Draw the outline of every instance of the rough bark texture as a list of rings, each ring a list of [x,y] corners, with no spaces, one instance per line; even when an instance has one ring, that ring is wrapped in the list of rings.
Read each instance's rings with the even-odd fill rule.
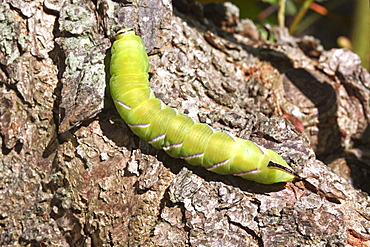
[[[370,76],[361,66],[357,55],[342,49],[324,51],[317,40],[310,37],[297,39],[287,35],[284,29],[272,30],[277,42],[270,42],[261,38],[255,26],[248,20],[238,21],[238,8],[229,4],[203,7],[194,1],[178,0],[173,11],[171,2],[163,0],[129,1],[42,0],[28,1],[3,0],[0,7],[0,245],[5,246],[348,246],[370,246],[370,207],[368,174],[370,169],[369,128]],[[234,177],[214,174],[172,158],[135,136],[115,111],[107,88],[109,49],[115,30],[129,26],[135,28],[142,37],[151,55],[151,88],[167,104],[214,127],[253,141],[279,152],[303,179],[284,184],[262,185]],[[295,121],[295,126],[281,117],[283,113]],[[321,160],[316,160],[314,149]],[[330,164],[331,169],[321,161]]]

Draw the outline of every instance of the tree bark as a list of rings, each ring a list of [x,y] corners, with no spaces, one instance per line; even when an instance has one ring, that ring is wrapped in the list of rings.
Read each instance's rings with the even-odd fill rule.
[[[204,7],[193,1],[174,1],[175,10],[169,1],[51,0],[20,1],[4,0],[0,6],[0,145],[0,246],[370,246],[370,214],[369,183],[366,179],[369,163],[370,76],[361,66],[357,55],[342,49],[323,50],[318,40],[311,37],[298,38],[290,37],[284,29],[273,29],[275,43],[262,38],[253,23],[247,20],[239,21],[237,7],[227,4]],[[301,178],[285,184],[263,185],[231,176],[221,176],[172,158],[134,135],[115,110],[107,87],[109,79],[109,50],[115,34],[121,27],[133,27],[143,39],[150,56],[151,88],[164,103],[215,128],[255,142],[278,152],[293,168]],[[294,125],[280,115],[292,118]],[[213,13],[213,22],[207,13]]]

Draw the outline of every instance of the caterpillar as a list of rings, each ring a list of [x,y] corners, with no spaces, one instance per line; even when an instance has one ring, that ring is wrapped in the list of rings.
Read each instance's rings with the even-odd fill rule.
[[[226,133],[216,131],[208,125],[198,122],[174,109],[169,107],[156,97],[149,86],[149,77],[148,72],[149,64],[145,46],[141,38],[137,36],[132,28],[126,28],[117,32],[116,38],[111,49],[110,75],[110,92],[116,108],[120,115],[136,135],[148,142],[157,149],[162,149],[173,157],[183,159],[192,165],[204,167],[208,170],[220,174],[230,174],[260,183],[268,184],[291,181],[296,175],[284,159],[275,152],[260,146],[251,141],[232,136]]]

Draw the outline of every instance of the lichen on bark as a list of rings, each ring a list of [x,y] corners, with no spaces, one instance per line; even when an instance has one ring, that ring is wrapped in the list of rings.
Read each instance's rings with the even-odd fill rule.
[[[367,193],[354,189],[349,180],[336,175],[322,162],[316,159],[312,148],[321,149],[330,138],[319,139],[320,130],[326,130],[324,137],[336,137],[332,147],[348,145],[345,153],[355,160],[366,164],[368,146],[369,96],[369,74],[360,66],[353,53],[342,50],[323,51],[317,39],[306,37],[300,39],[288,36],[285,30],[273,30],[277,42],[268,42],[262,38],[251,21],[238,21],[235,6],[221,5],[226,12],[219,26],[204,16],[204,7],[195,1],[174,1],[175,10],[170,1],[74,1],[9,1],[0,3],[0,108],[0,246],[295,246],[367,246],[370,241],[370,201]],[[167,104],[215,128],[256,142],[280,153],[303,179],[286,184],[262,185],[231,176],[214,175],[200,167],[193,167],[154,148],[134,135],[116,112],[106,88],[110,42],[118,29],[129,26],[135,28],[142,37],[150,54],[150,84],[155,94]],[[280,115],[287,112],[301,117],[307,133],[302,133]],[[330,95],[309,87],[310,83],[330,89]],[[332,151],[330,159],[337,160],[344,153],[326,149],[321,154]],[[326,123],[338,119],[333,129]],[[325,122],[318,126],[317,119]]]

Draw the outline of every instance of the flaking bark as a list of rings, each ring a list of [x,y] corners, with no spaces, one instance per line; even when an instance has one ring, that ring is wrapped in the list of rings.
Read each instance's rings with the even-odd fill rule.
[[[357,175],[368,171],[369,87],[369,75],[360,65],[355,54],[342,50],[323,51],[318,40],[307,37],[297,40],[281,29],[274,30],[276,42],[266,42],[251,22],[238,20],[236,7],[224,5],[217,25],[203,16],[207,13],[196,1],[176,1],[178,9],[173,10],[170,1],[10,1],[3,1],[0,7],[0,141],[2,148],[0,158],[0,246],[284,246],[367,246],[370,242],[370,199],[366,193],[355,189],[350,182],[369,193],[368,188]],[[151,55],[151,88],[162,101],[186,114],[223,131],[254,141],[281,154],[304,180],[297,180],[286,184],[262,185],[234,177],[214,174],[172,158],[136,137],[119,117],[106,88],[110,42],[118,29],[129,26],[135,28],[142,37]],[[315,159],[314,149],[328,162],[346,159],[344,163],[358,162],[365,165],[351,169],[358,172],[344,178],[334,174],[324,163]],[[299,111],[306,131],[300,132],[280,114]]]

